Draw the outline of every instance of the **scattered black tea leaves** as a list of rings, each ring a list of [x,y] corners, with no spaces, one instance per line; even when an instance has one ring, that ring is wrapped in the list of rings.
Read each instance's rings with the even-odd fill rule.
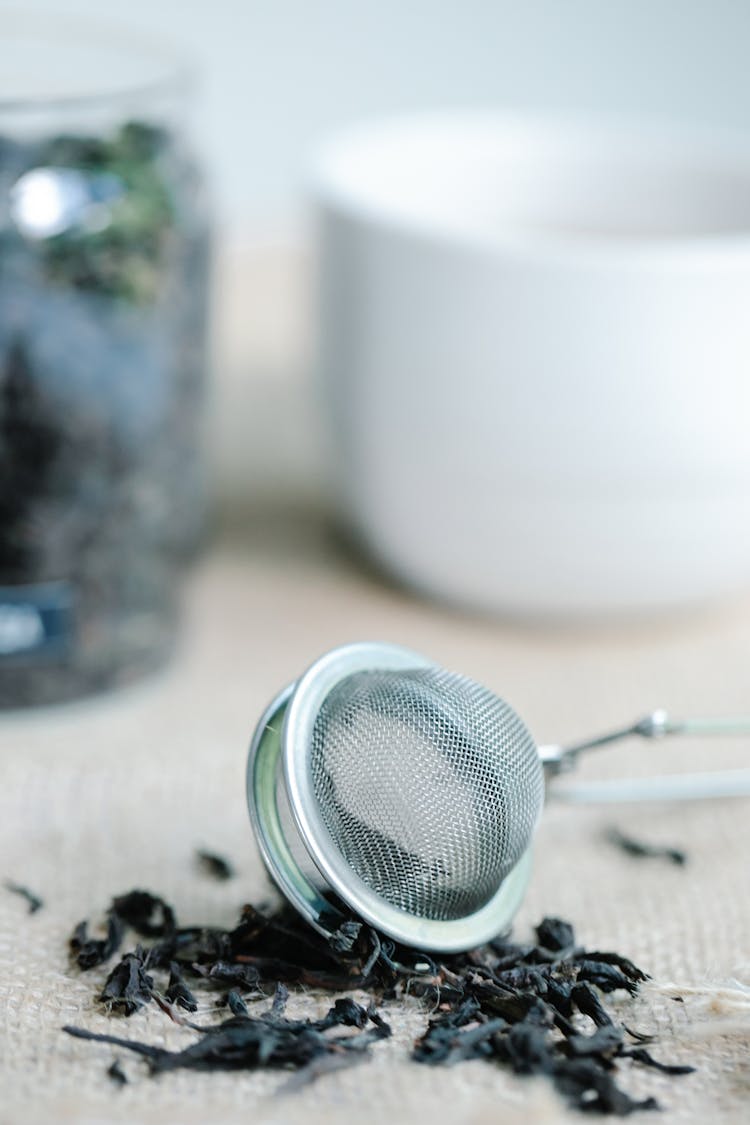
[[[470,1000],[454,1012],[449,1011],[430,1020],[427,1032],[415,1045],[412,1056],[416,1061],[433,1065],[450,1065],[463,1060],[493,1054],[489,1041],[495,1033],[508,1027],[507,1021],[499,1017],[478,1023],[475,1018],[481,1009],[474,1000]],[[469,1030],[463,1030],[469,1024]]]
[[[108,1075],[117,1085],[122,1086],[128,1083],[127,1077],[121,1066],[119,1060],[115,1059],[107,1070]]]
[[[152,994],[152,998],[155,1003],[172,1021],[180,1026],[192,1028],[194,1030],[200,1030],[199,1026],[194,1024],[183,1015],[176,1004],[168,1000],[155,989]]]
[[[347,954],[353,951],[362,931],[363,927],[361,923],[353,921],[346,921],[337,929],[333,932],[328,940],[330,947],[335,954]]]
[[[164,900],[144,890],[134,890],[125,895],[117,897],[113,900],[111,911],[143,937],[170,937],[174,932],[176,927],[174,911]]]
[[[613,1022],[593,988],[587,982],[579,981],[571,988],[568,994],[572,1005],[576,1007],[580,1013],[591,1018],[596,1027],[603,1027],[610,1026]]]
[[[362,1028],[366,1027],[369,1017],[376,1023],[378,1018],[376,1013],[365,1008],[350,998],[343,997],[336,1000],[333,1007],[328,1014],[328,1018],[341,1025]]]
[[[113,1035],[92,1032],[86,1029],[64,1024],[61,1030],[77,1039],[106,1043],[130,1050],[148,1059],[154,1059],[163,1053],[164,1049],[147,1044]]]
[[[375,1019],[367,1013],[372,1026],[353,1034],[330,1036],[324,1032],[346,1021],[332,1009],[320,1020],[290,1020],[273,1008],[260,1017],[233,1016],[217,1025],[200,1029],[200,1039],[181,1051],[172,1051],[116,1036],[91,1032],[67,1025],[62,1030],[76,1037],[119,1046],[139,1054],[147,1059],[152,1075],[176,1069],[213,1070],[253,1069],[260,1066],[288,1068],[302,1068],[319,1056],[366,1050],[373,1042],[390,1036],[390,1027],[381,1018]]]
[[[558,953],[564,950],[569,950],[573,948],[575,941],[574,928],[568,923],[560,919],[552,917],[545,917],[539,925],[535,927],[535,931],[539,945],[545,949]]]
[[[142,951],[138,948],[136,952],[126,954],[108,976],[99,999],[106,1004],[109,1010],[117,1010],[129,1017],[152,1000],[154,981],[145,971]]]
[[[234,869],[230,862],[222,856],[203,850],[197,850],[196,855],[200,867],[205,873],[218,880],[225,881],[232,879],[235,875]]]
[[[644,982],[650,979],[648,975],[635,965],[632,961],[620,954],[609,951],[584,951],[573,955],[573,960],[579,960],[584,959],[616,966],[632,981],[636,983]]]
[[[554,1070],[554,1056],[546,1030],[538,1026],[522,1021],[508,1029],[507,1034],[498,1038],[496,1045],[499,1057],[510,1064],[515,1073],[525,1075],[552,1074]]]
[[[640,1110],[656,1110],[660,1108],[659,1104],[652,1096],[639,1102],[633,1099],[617,1085],[610,1071],[602,1067],[601,1063],[592,1058],[570,1060],[563,1066],[556,1066],[553,1074],[555,1085],[568,1099],[572,1105],[584,1111],[625,1116]]]
[[[382,954],[382,944],[376,931],[370,928],[368,934],[372,943],[372,947],[370,955],[363,965],[362,970],[362,976],[364,981],[369,980],[371,973]]]
[[[436,957],[395,944],[353,918],[327,939],[312,930],[285,905],[272,914],[246,905],[234,929],[178,925],[173,909],[162,899],[141,889],[114,899],[108,915],[112,941],[89,939],[83,922],[74,933],[74,951],[83,968],[103,962],[129,926],[146,942],[121,958],[108,977],[100,997],[108,1009],[128,1015],[154,1000],[169,1017],[199,1038],[176,1052],[138,1041],[67,1026],[68,1034],[123,1048],[143,1057],[152,1075],[176,1069],[215,1070],[270,1068],[294,1069],[296,1077],[281,1088],[287,1094],[322,1075],[365,1058],[373,1045],[391,1035],[390,1025],[373,1006],[413,995],[432,1007],[433,1013],[411,1052],[415,1062],[436,1067],[479,1058],[508,1067],[520,1075],[545,1075],[571,1104],[582,1111],[626,1115],[636,1110],[659,1108],[653,1099],[635,1100],[617,1085],[622,1062],[654,1068],[670,1075],[688,1074],[692,1067],[658,1062],[642,1045],[652,1038],[631,1032],[604,1007],[603,996],[619,991],[633,997],[648,976],[629,959],[612,951],[587,950],[577,944],[572,926],[559,918],[544,918],[536,929],[537,943],[518,944],[502,937],[475,951]],[[286,1013],[290,990],[340,992],[320,1019],[291,1019]],[[193,1023],[177,1010],[198,1011],[198,991],[229,986],[220,1004],[232,1014],[213,1024]],[[250,1016],[246,999],[267,999],[264,1013]],[[366,989],[372,999],[367,1007],[349,994],[354,989]]]
[[[619,1053],[623,1042],[623,1032],[621,1028],[611,1023],[598,1027],[592,1035],[576,1034],[567,1037],[566,1044],[566,1051],[576,1057],[596,1056],[603,1060],[608,1059]]]
[[[639,1048],[624,1045],[625,1031],[606,1010],[598,994],[620,990],[633,995],[647,975],[628,959],[611,952],[589,952],[575,947],[572,928],[559,926],[553,925],[538,927],[546,946],[520,946],[498,940],[482,950],[446,959],[439,964],[439,981],[412,982],[412,989],[439,1006],[439,1014],[430,1020],[427,1030],[414,1047],[414,1060],[432,1065],[449,1065],[463,1059],[493,1059],[512,1068],[517,1073],[547,1075],[569,1102],[581,1110],[624,1115],[639,1109],[658,1109],[652,1098],[638,1103],[618,1087],[615,1072],[620,1058],[650,1066],[647,1058],[638,1055]],[[588,1017],[596,1028],[586,1035],[580,1017]],[[546,945],[556,943],[565,946],[554,959]]]
[[[28,905],[28,912],[31,914],[35,913],[44,906],[44,900],[25,886],[6,879],[4,885],[7,890],[25,899]]]
[[[185,982],[180,967],[176,962],[172,961],[169,966],[170,974],[165,998],[169,1003],[173,1003],[190,1012],[196,1012],[199,1006],[193,994]]]
[[[216,960],[230,956],[230,934],[225,931],[208,928],[190,927],[175,932],[168,938],[151,946],[149,964],[162,967],[178,955],[181,963],[188,962],[202,964],[211,964]]]
[[[226,1004],[230,1009],[233,1015],[238,1016],[249,1016],[249,1011],[245,1002],[237,989],[231,989],[227,994],[225,1000]]]
[[[651,1043],[656,1039],[654,1035],[642,1033],[632,1029],[624,1024],[622,1026],[624,1031],[635,1041],[640,1044]]]
[[[125,928],[123,923],[118,915],[111,911],[107,914],[107,933],[105,938],[101,939],[89,938],[87,921],[80,922],[74,931],[69,943],[71,951],[80,969],[88,970],[108,960],[120,947],[124,936]]]
[[[595,985],[601,991],[606,993],[620,989],[624,989],[634,996],[638,990],[639,982],[646,978],[644,973],[634,977],[624,970],[621,965],[598,958],[598,954],[594,953],[581,958],[578,962],[578,979]]]
[[[260,973],[258,967],[242,964],[235,964],[222,961],[216,961],[208,967],[197,964],[193,966],[200,975],[218,983],[238,986],[247,991],[258,991],[260,983]]]
[[[622,832],[614,826],[606,831],[606,839],[627,854],[637,858],[664,858],[676,865],[683,866],[687,863],[687,854],[681,849],[674,847],[652,844],[640,841]]]
[[[621,1052],[623,1056],[630,1058],[642,1064],[659,1070],[664,1073],[671,1075],[683,1075],[695,1072],[696,1068],[689,1065],[683,1065],[665,1064],[657,1060],[644,1047],[626,1048]]]
[[[271,1009],[271,1015],[274,1017],[281,1017],[285,1012],[289,996],[289,990],[282,982],[278,982],[276,986]]]

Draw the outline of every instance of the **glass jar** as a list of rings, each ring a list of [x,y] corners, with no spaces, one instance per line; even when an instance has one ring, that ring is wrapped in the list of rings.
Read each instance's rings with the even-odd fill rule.
[[[0,37],[0,68],[5,96],[0,103],[0,707],[12,707],[67,699],[135,677],[163,661],[174,635],[176,581],[200,539],[206,511],[201,433],[206,361],[209,230],[203,181],[185,139],[191,75],[156,50],[56,20],[22,21],[16,16]]]

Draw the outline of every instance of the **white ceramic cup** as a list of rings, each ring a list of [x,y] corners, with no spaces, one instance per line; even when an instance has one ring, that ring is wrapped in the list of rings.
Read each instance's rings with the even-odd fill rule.
[[[320,372],[323,381],[340,511],[374,556],[407,583],[435,595],[490,611],[536,617],[648,612],[710,601],[750,586],[750,142],[596,121],[575,122],[501,115],[441,114],[374,124],[331,142],[320,155],[314,183],[320,215]]]

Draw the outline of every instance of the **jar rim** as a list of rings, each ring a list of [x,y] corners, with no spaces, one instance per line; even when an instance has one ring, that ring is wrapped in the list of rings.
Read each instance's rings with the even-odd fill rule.
[[[98,108],[185,92],[194,85],[196,74],[195,64],[171,45],[115,22],[85,17],[60,17],[56,15],[5,10],[0,16],[0,60],[6,55],[12,65],[2,66],[4,91],[0,94],[0,113],[30,113],[60,109]],[[50,62],[47,74],[41,71],[46,59]],[[11,89],[14,79],[18,80],[18,89]]]

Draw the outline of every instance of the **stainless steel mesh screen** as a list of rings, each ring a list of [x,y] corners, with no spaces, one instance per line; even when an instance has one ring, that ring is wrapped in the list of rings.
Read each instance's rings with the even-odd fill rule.
[[[368,887],[392,905],[425,919],[450,920],[466,916],[486,904],[527,848],[543,802],[543,774],[535,744],[517,714],[497,696],[470,679],[435,668],[403,672],[369,671],[349,675],[328,695],[315,721],[310,761],[314,792],[325,824],[337,848]]]

